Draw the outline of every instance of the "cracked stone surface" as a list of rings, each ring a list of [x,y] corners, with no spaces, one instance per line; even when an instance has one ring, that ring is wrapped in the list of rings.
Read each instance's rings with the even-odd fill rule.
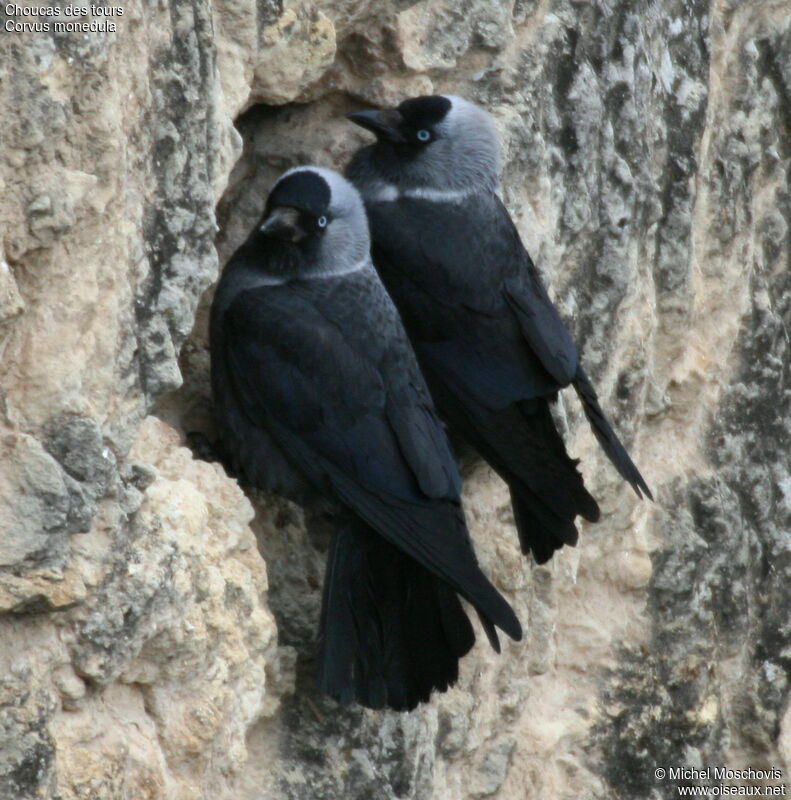
[[[130,0],[114,34],[4,33],[0,36],[0,638],[0,798],[223,800],[615,798],[649,800],[677,797],[674,781],[655,779],[656,767],[774,767],[791,774],[791,387],[789,383],[791,308],[791,20],[787,0],[463,0],[164,0],[153,5]],[[481,640],[463,663],[458,686],[410,715],[338,708],[313,688],[313,660],[328,523],[276,498],[242,490],[218,465],[198,461],[184,444],[186,432],[211,432],[205,319],[217,273],[254,222],[275,176],[299,162],[341,168],[366,135],[344,120],[345,111],[446,90],[468,96],[493,112],[504,144],[503,197],[577,340],[606,407],[658,498],[656,504],[638,503],[602,457],[572,396],[559,408],[568,442],[603,510],[601,523],[583,526],[579,546],[538,569],[520,556],[505,487],[470,451],[460,447],[468,515],[480,561],[526,625],[526,638],[495,656]]]

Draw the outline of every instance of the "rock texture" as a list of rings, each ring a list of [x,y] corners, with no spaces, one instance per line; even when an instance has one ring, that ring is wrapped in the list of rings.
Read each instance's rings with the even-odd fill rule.
[[[169,0],[146,4],[129,0],[114,33],[1,32],[0,279],[0,797],[24,800],[393,798],[671,798],[678,782],[655,777],[657,767],[778,767],[786,782],[791,768],[791,465],[790,319],[791,315],[791,20],[787,0],[463,0],[295,0]],[[343,120],[344,111],[437,90],[465,94],[493,111],[504,141],[503,195],[583,350],[586,365],[658,499],[653,505],[636,501],[601,457],[573,397],[560,406],[569,443],[604,511],[602,523],[584,528],[579,547],[537,569],[519,555],[504,487],[463,447],[466,504],[480,560],[527,625],[526,640],[496,656],[480,642],[464,663],[459,686],[408,716],[338,708],[314,691],[312,658],[327,535],[325,523],[276,498],[244,493],[218,466],[196,460],[183,443],[186,432],[211,429],[207,389],[206,311],[219,268],[257,217],[274,176],[298,162],[341,167],[365,136]]]

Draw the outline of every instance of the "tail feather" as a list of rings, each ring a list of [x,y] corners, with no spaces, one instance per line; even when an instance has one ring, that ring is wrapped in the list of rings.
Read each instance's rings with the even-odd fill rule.
[[[599,404],[595,390],[583,369],[579,366],[573,384],[582,404],[586,416],[600,445],[621,476],[630,484],[640,499],[644,495],[652,501],[653,496],[645,481],[613,429],[607,420],[602,409]]]
[[[531,552],[537,564],[543,564],[550,560],[554,553],[565,545],[575,546],[578,540],[578,532],[573,518],[561,517],[554,513],[536,497],[522,488],[510,486],[511,498],[515,521],[522,551],[526,555]]]
[[[563,545],[576,545],[578,534],[574,521],[578,515],[591,522],[598,521],[600,514],[598,504],[586,489],[576,461],[568,456],[562,439],[556,428],[546,399],[539,398],[514,405],[494,416],[477,428],[486,436],[481,452],[509,485],[516,526],[522,551],[526,555],[531,552],[537,564],[546,563]]]
[[[538,562],[542,563],[564,544],[576,539],[575,518],[581,516],[590,521],[596,521],[600,514],[597,503],[587,490],[577,467],[578,462],[567,455],[562,438],[556,429],[547,398],[537,397],[516,402],[494,412],[468,401],[443,380],[441,375],[432,371],[430,386],[436,402],[446,420],[471,443],[510,487],[512,498],[518,497],[514,510],[523,552],[532,552]]]
[[[459,659],[469,651],[475,640],[473,629],[456,593],[445,583],[358,520],[347,520],[335,532],[328,556],[321,616],[318,680],[320,689],[343,703],[355,701],[367,707],[408,710],[429,699],[432,691],[444,691],[457,681]]]
[[[600,512],[597,503],[584,486],[583,479],[577,468],[578,461],[569,457],[562,439],[555,426],[547,400],[540,398],[530,402],[514,404],[478,424],[478,430],[485,438],[486,458],[510,485],[522,486],[529,495],[536,497],[556,515],[572,520],[578,515],[590,521],[597,520]]]
[[[397,553],[406,553],[431,573],[444,581],[475,607],[478,612],[517,642],[522,638],[521,625],[510,605],[486,577],[477,563],[460,505],[435,503],[419,505],[391,498],[387,504],[370,492],[361,491],[360,487],[343,474],[337,472],[333,477],[333,484],[341,499],[353,506],[359,517],[389,541],[397,543]]]
[[[556,427],[548,402],[544,397],[518,403],[524,426],[529,432],[536,465],[533,469],[541,476],[532,475],[526,482],[530,489],[530,493],[541,499],[551,514],[572,521],[578,515],[591,522],[597,522],[600,516],[600,510],[596,501],[588,491],[578,468],[579,460],[570,458],[562,438]],[[561,488],[557,488],[552,484],[560,484]],[[566,494],[558,494],[559,490]]]

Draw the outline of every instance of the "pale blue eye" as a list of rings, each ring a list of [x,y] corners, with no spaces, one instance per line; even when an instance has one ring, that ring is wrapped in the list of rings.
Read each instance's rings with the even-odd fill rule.
[[[322,215],[317,219],[317,223],[318,227],[322,229],[326,227],[328,222],[327,217]]]
[[[416,135],[418,140],[422,142],[428,142],[431,138],[431,132],[425,129],[420,129]]]

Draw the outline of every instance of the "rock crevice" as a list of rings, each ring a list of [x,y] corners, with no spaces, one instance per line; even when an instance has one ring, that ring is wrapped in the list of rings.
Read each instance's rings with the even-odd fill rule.
[[[386,0],[169,0],[151,5],[131,0],[114,34],[6,33],[0,41],[3,146],[0,159],[0,671],[0,797],[19,798],[415,798],[670,798],[676,787],[653,772],[671,765],[791,768],[791,716],[788,709],[791,495],[789,408],[791,93],[791,21],[785,0],[737,2],[518,0]],[[559,403],[567,440],[604,512],[602,523],[584,526],[579,547],[536,569],[519,554],[506,489],[488,469],[462,447],[466,506],[480,562],[526,623],[526,638],[496,656],[479,644],[464,661],[459,686],[408,716],[338,708],[315,692],[312,661],[327,538],[326,523],[279,499],[242,491],[218,466],[195,459],[183,442],[191,430],[211,432],[205,318],[218,271],[258,217],[275,176],[299,162],[341,168],[365,137],[343,115],[364,104],[389,105],[411,95],[448,91],[468,96],[493,112],[504,143],[503,197],[574,335],[606,406],[658,499],[639,504],[602,457],[572,396]]]

